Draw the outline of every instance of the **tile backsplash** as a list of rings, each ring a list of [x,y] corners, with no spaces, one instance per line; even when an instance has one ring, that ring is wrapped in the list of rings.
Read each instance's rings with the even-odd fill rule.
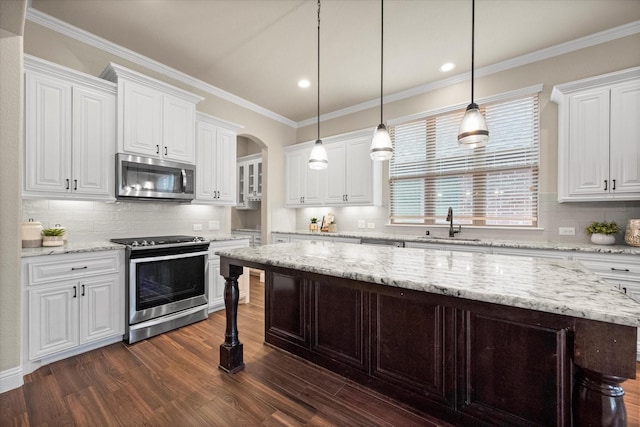
[[[640,201],[626,202],[615,201],[603,202],[557,203],[557,193],[540,193],[539,198],[539,228],[534,230],[516,229],[501,229],[462,227],[462,236],[470,238],[539,241],[549,241],[579,243],[589,243],[589,236],[583,231],[593,221],[616,221],[622,230],[617,236],[617,243],[624,243],[624,230],[628,219],[640,218]],[[349,231],[405,234],[410,235],[424,235],[427,229],[432,236],[446,236],[448,232],[447,226],[388,226],[388,206],[380,207],[331,207],[298,209],[296,217],[297,230],[306,229],[310,218],[315,216],[320,219],[329,212],[335,215],[338,231]],[[559,227],[575,227],[575,235],[559,235]],[[364,224],[365,228],[358,228],[359,222]],[[371,224],[375,228],[368,228]]]
[[[66,227],[69,241],[102,241],[117,237],[132,237],[180,234],[195,235],[207,235],[230,232],[230,216],[225,208],[215,206],[172,203],[136,202],[127,202],[121,201],[109,203],[94,201],[38,200],[24,199],[22,203],[22,217],[24,222],[31,218],[42,223],[44,229],[58,224]],[[208,230],[208,221],[219,221],[221,230]],[[194,231],[193,224],[202,224],[202,231]]]

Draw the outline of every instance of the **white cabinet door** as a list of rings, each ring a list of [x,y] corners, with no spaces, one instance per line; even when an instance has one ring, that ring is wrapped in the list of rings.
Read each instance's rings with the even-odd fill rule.
[[[328,165],[325,175],[325,195],[324,200],[326,204],[331,206],[346,204],[347,191],[346,184],[346,170],[347,166],[346,149],[345,144],[341,143],[335,143],[331,144],[325,144],[325,148],[327,153]]]
[[[218,192],[216,200],[221,203],[232,205],[236,203],[236,181],[235,177],[236,171],[236,158],[237,146],[236,133],[232,131],[218,127],[216,137],[215,165],[216,171],[216,182],[215,187]]]
[[[346,202],[348,205],[359,204],[371,204],[373,200],[373,193],[374,179],[372,173],[373,167],[369,152],[369,148],[371,142],[369,138],[359,138],[346,142],[345,187],[346,189]]]
[[[71,83],[64,80],[35,73],[27,72],[25,76],[26,83],[25,104],[25,169],[24,192],[45,192],[49,194],[59,193],[64,194],[70,192],[71,186],[71,108],[72,96]]]
[[[640,194],[640,80],[615,86],[611,90],[611,129],[610,150],[610,169],[611,191],[617,195],[623,193],[631,193]]]
[[[215,172],[214,163],[215,163],[216,135],[217,128],[210,124],[198,120],[196,124],[196,198],[199,200],[213,200],[215,195]]]
[[[79,285],[80,311],[80,344],[123,333],[124,307],[118,291],[119,280],[117,276],[110,275],[88,280],[81,281]]]
[[[194,135],[195,111],[195,105],[191,102],[163,93],[162,98],[163,111],[162,118],[162,124],[163,134],[162,139],[163,145],[160,154],[164,159],[188,163],[194,163],[194,155],[195,139]]]
[[[327,171],[325,170],[311,170],[308,165],[310,149],[300,149],[285,153],[286,160],[285,183],[285,205],[289,207],[322,206],[322,195],[321,186]]]
[[[224,295],[225,279],[220,274],[220,260],[218,256],[213,259],[210,258],[209,264],[208,280],[209,278],[209,311],[218,310],[224,308]]]
[[[122,81],[123,109],[119,116],[123,122],[123,146],[124,152],[154,157],[160,157],[162,141],[162,116],[163,112],[162,95],[159,91],[131,81]]]
[[[571,96],[569,102],[570,115],[569,120],[569,194],[573,196],[598,193],[607,194],[611,185],[609,178],[609,88],[583,92]]]
[[[262,162],[259,158],[251,161],[247,163],[247,194],[246,192],[248,198],[256,200],[260,200],[262,192]]]
[[[78,288],[76,282],[72,282],[53,287],[45,287],[29,291],[29,360],[35,360],[47,355],[75,347],[79,344],[78,317]]]
[[[97,197],[112,198],[114,189],[115,157],[116,146],[115,135],[115,95],[87,88],[73,87],[73,158],[72,189],[73,193],[92,195]]]
[[[196,199],[213,204],[226,205],[234,205],[236,201],[236,133],[200,120],[196,124],[197,133],[196,186]]]

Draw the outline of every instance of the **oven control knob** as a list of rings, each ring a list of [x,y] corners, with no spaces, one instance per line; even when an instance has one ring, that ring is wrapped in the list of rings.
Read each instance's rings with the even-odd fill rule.
[[[133,241],[131,244],[131,246],[136,247],[140,245],[138,241]]]
[[[151,241],[150,243],[149,241],[149,245],[153,246],[157,243],[155,241]]]
[[[141,243],[141,246],[148,246],[148,242],[145,240],[144,239]]]

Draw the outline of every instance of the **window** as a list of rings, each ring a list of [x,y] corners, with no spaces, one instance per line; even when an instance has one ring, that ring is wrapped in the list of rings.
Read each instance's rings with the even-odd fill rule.
[[[481,105],[490,133],[489,141],[486,147],[471,149],[457,146],[457,131],[465,110],[449,111],[390,126],[390,132],[394,146],[394,156],[389,164],[390,204],[390,223],[395,224],[445,224],[448,208],[452,207],[456,223],[486,226],[501,226],[536,227],[538,220],[539,117],[538,110],[538,93],[512,99],[491,102]]]

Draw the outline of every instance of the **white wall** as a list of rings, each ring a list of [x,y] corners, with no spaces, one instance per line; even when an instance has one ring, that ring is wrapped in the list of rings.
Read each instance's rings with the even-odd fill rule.
[[[21,338],[20,333],[20,308],[21,304],[20,291],[20,251],[21,244],[19,227],[20,219],[21,156],[22,150],[23,119],[22,108],[23,67],[22,60],[23,41],[22,32],[27,1],[0,2],[0,191],[0,271],[0,374],[13,369],[19,369],[13,376],[19,378]],[[5,387],[6,381],[0,377],[0,390]]]

